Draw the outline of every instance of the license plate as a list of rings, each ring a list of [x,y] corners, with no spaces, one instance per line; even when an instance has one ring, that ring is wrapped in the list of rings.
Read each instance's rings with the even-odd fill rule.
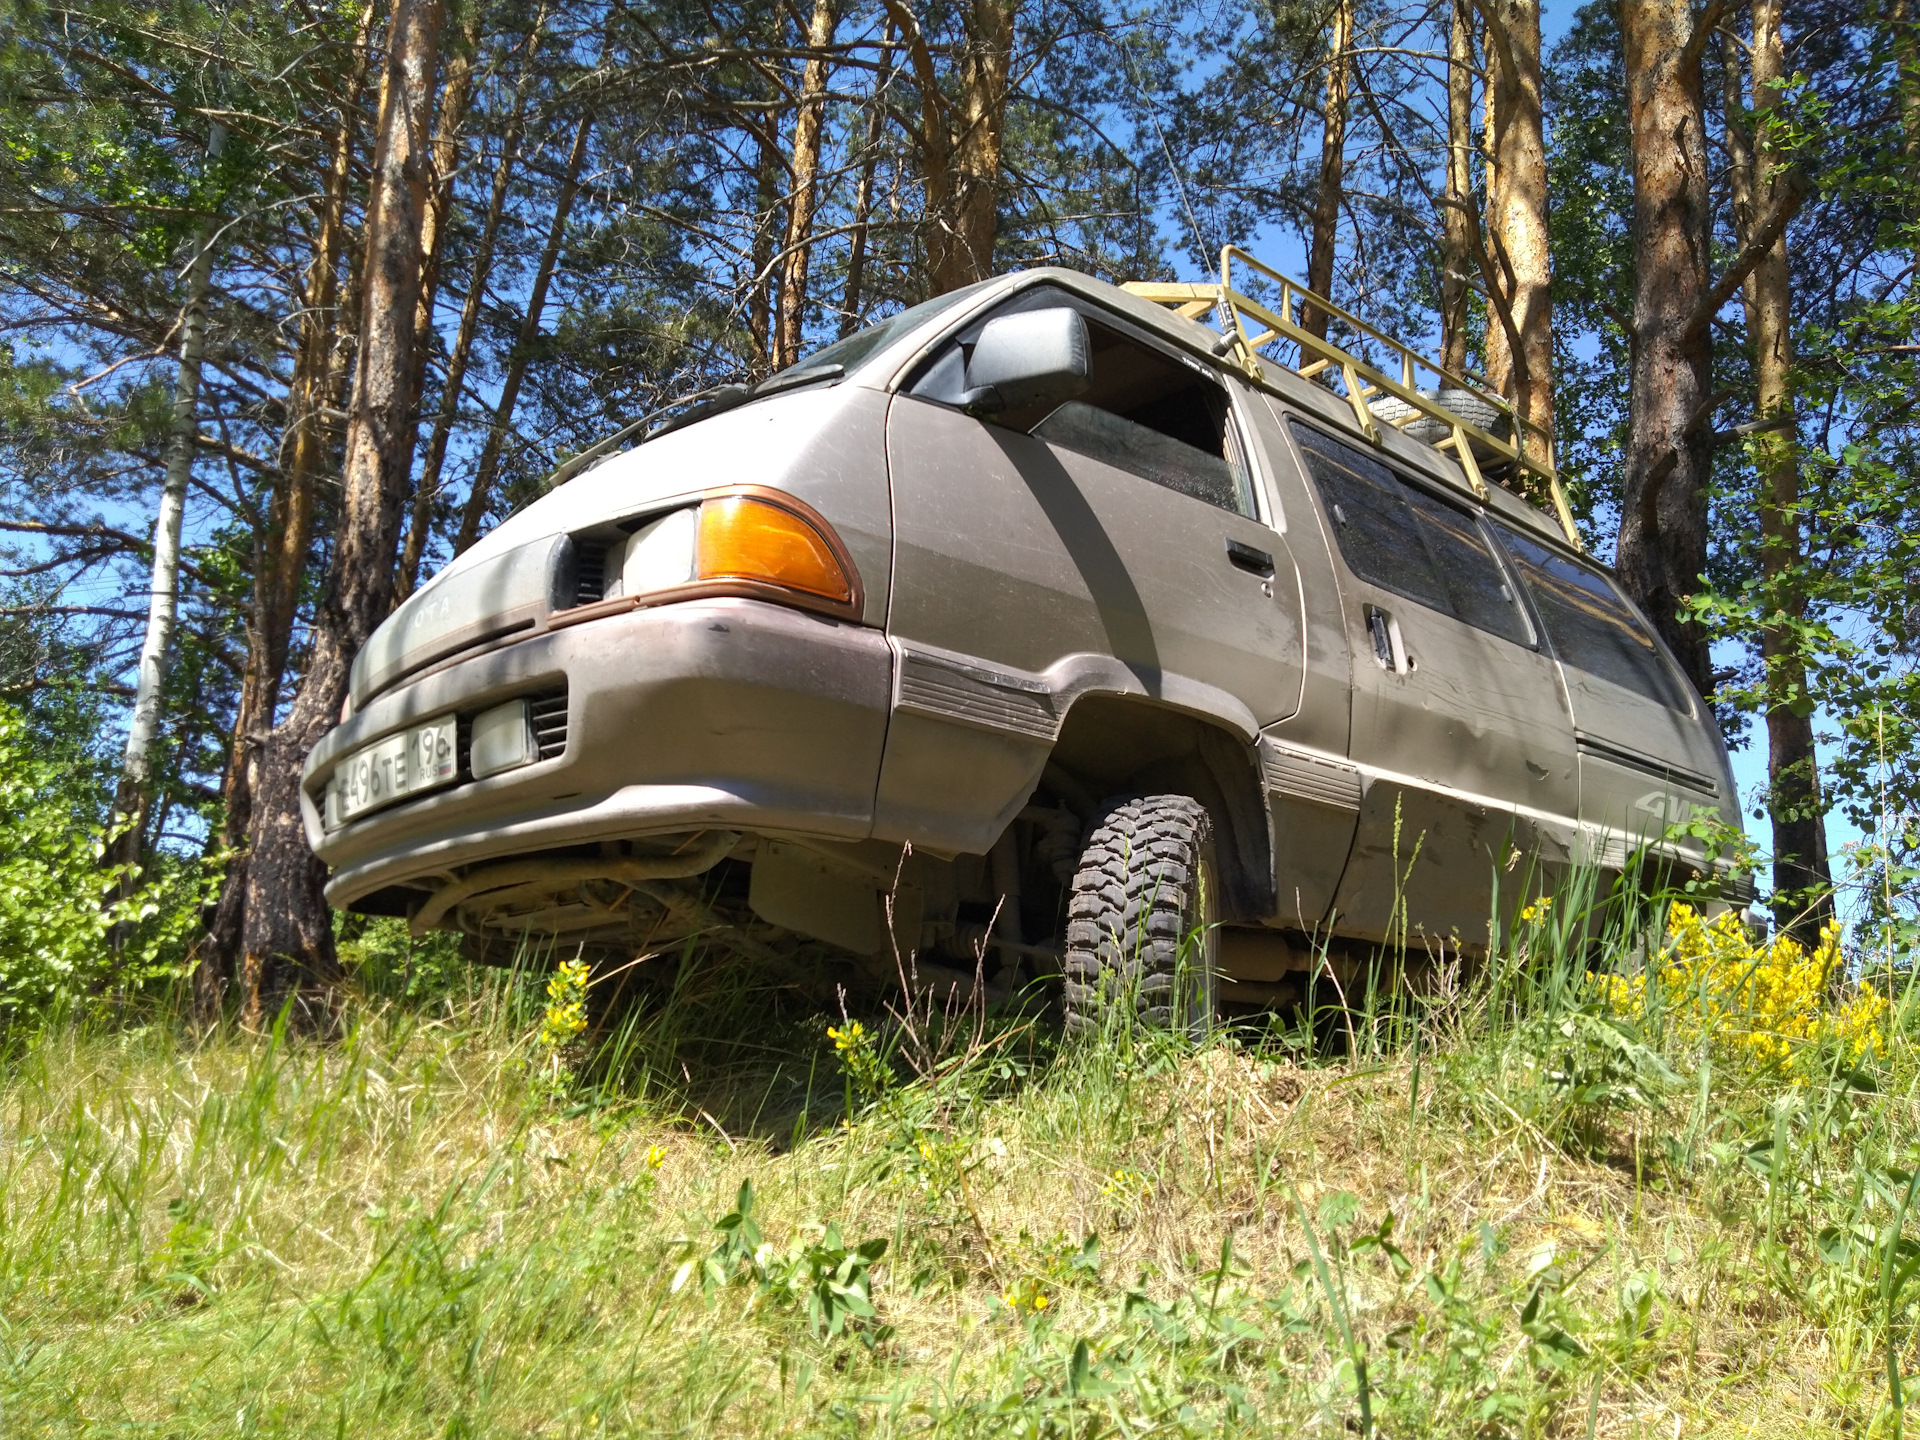
[[[455,717],[445,716],[420,724],[353,752],[337,767],[328,785],[327,818],[330,825],[340,826],[362,813],[453,781],[458,773]]]

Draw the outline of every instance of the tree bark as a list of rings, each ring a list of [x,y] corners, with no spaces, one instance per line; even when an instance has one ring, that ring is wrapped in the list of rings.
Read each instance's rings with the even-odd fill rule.
[[[1308,289],[1331,300],[1336,256],[1339,211],[1343,194],[1345,137],[1348,118],[1353,15],[1353,0],[1335,0],[1328,42],[1328,69],[1322,115],[1322,153],[1311,226],[1307,280]],[[1326,337],[1329,316],[1320,307],[1303,303],[1301,327],[1322,340]]]
[[[962,11],[965,33],[959,65],[959,98],[957,107],[946,98],[937,64],[916,14],[905,0],[886,0],[887,10],[906,44],[920,98],[921,122],[912,137],[924,182],[927,268],[930,295],[942,294],[991,276],[997,235],[998,179],[1005,134],[1005,114],[1018,0],[969,0]]]
[[[792,150],[791,187],[772,361],[774,371],[788,367],[798,360],[803,339],[817,179],[821,155],[826,95],[830,67],[825,48],[831,44],[837,18],[834,0],[816,0],[806,41],[810,52],[804,68]]]
[[[430,152],[432,171],[421,228],[422,270],[416,310],[414,368],[411,387],[416,422],[424,400],[430,359],[434,348],[434,322],[446,228],[451,211],[472,82],[481,11],[479,0],[467,0],[465,23],[447,58]],[[407,544],[414,543],[417,527],[408,530]],[[400,586],[396,601],[412,587]],[[404,576],[408,568],[404,558],[400,567]]]
[[[1625,445],[1622,514],[1615,567],[1625,587],[1651,618],[1702,696],[1713,687],[1707,643],[1699,627],[1683,618],[1682,605],[1706,568],[1710,425],[1699,418],[1711,392],[1711,329],[1689,324],[1708,291],[1710,212],[1699,54],[1688,0],[1623,0],[1620,6],[1634,175],[1634,288],[1628,437]]]
[[[886,114],[885,97],[893,72],[883,59],[883,67],[877,74],[868,110],[867,125],[853,210],[848,262],[838,330],[838,338],[845,338],[860,328],[867,255],[868,233],[879,154],[879,145]],[[889,54],[895,32],[890,18],[883,31],[883,54]]]
[[[754,231],[749,257],[750,275],[748,324],[751,349],[749,367],[752,377],[762,377],[773,370],[774,315],[777,309],[777,284],[774,270],[775,236],[783,230],[781,218],[781,174],[784,167],[779,146],[780,113],[770,110],[761,119],[757,137]]]
[[[395,0],[389,24],[386,74],[366,222],[360,354],[348,416],[339,527],[325,593],[317,607],[307,673],[287,719],[273,730],[264,745],[247,878],[242,966],[246,995],[242,1023],[258,1028],[286,1000],[297,1000],[307,1020],[325,1019],[339,971],[323,889],[325,870],[307,846],[299,783],[306,756],[338,718],[347,690],[350,661],[389,609],[395,547],[415,439],[410,393],[421,264],[421,229],[429,175],[428,146],[442,21],[440,0]]]
[[[519,335],[510,357],[501,392],[465,506],[453,552],[458,556],[477,542],[491,497],[506,435],[538,340],[548,292],[564,244],[571,207],[577,194],[580,173],[583,168],[594,117],[588,113],[578,123],[544,247],[533,282]]]
[[[312,537],[316,478],[330,451],[330,430],[323,413],[336,404],[344,367],[339,308],[339,266],[346,236],[346,201],[352,172],[359,98],[366,81],[375,6],[363,7],[348,74],[335,109],[335,125],[303,300],[299,345],[287,400],[287,415],[281,447],[282,467],[270,497],[265,529],[255,545],[255,573],[247,626],[247,650],[223,791],[223,841],[231,853],[212,921],[199,949],[194,975],[194,1009],[204,1024],[217,1019],[238,966],[245,914],[247,841],[263,743],[276,715]]]
[[[1756,383],[1755,419],[1784,422],[1752,437],[1759,487],[1760,562],[1769,609],[1781,622],[1762,626],[1769,784],[1768,805],[1773,847],[1773,912],[1780,929],[1811,945],[1833,915],[1832,883],[1806,668],[1795,634],[1807,604],[1802,574],[1806,560],[1799,515],[1800,475],[1794,417],[1792,291],[1788,245],[1783,234],[1745,278],[1743,297]],[[1766,112],[1779,103],[1788,77],[1778,0],[1751,0],[1751,108],[1760,117],[1753,133],[1745,128],[1738,48],[1730,37],[1723,41],[1726,131],[1731,158],[1736,232],[1743,247],[1779,200],[1788,158],[1782,154]]]
[[[179,355],[169,433],[169,448],[155,523],[147,626],[139,661],[136,693],[114,805],[115,821],[125,826],[111,853],[115,863],[137,865],[142,855],[142,834],[151,792],[151,752],[160,727],[164,687],[177,619],[180,547],[185,497],[192,473],[198,429],[197,400],[205,345],[207,304],[211,287],[214,223],[208,218],[197,230],[187,270]],[[205,154],[210,167],[223,150],[227,131],[216,121],[211,125]]]
[[[1473,50],[1471,0],[1452,0],[1450,11],[1447,94],[1448,98],[1448,156],[1445,194],[1449,203],[1443,209],[1440,291],[1442,327],[1441,364],[1455,375],[1463,373],[1467,362],[1468,328],[1472,291],[1467,278],[1473,262],[1469,230],[1473,200],[1472,149]]]
[[[1541,95],[1541,36],[1539,0],[1481,0],[1487,17],[1491,170],[1488,241],[1502,293],[1521,343],[1517,355],[1503,326],[1488,327],[1486,374],[1491,385],[1513,402],[1519,414],[1550,437],[1553,425],[1552,342],[1547,170]]]
[[[452,429],[456,421],[486,288],[492,271],[497,239],[523,132],[525,110],[546,11],[541,8],[528,38],[523,74],[515,92],[512,110],[501,138],[501,150],[493,173],[488,207],[477,244],[471,274],[454,343],[450,349],[440,402],[415,491],[411,518],[396,585],[396,604],[406,599],[417,588]]]

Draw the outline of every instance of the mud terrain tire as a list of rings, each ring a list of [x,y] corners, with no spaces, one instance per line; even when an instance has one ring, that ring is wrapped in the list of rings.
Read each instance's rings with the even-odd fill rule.
[[[1130,1007],[1147,1026],[1205,1032],[1216,1012],[1217,890],[1210,814],[1198,801],[1183,795],[1155,795],[1112,801],[1090,829],[1070,895],[1064,968],[1066,1030],[1073,1037],[1097,1036],[1116,1008]]]

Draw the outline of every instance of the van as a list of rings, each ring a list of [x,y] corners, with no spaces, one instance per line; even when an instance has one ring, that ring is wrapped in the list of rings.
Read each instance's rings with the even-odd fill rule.
[[[1117,994],[1157,1023],[1185,1024],[1294,993],[1317,952],[1393,942],[1434,958],[1485,951],[1490,925],[1580,863],[1617,876],[1641,845],[1730,895],[1739,885],[1676,821],[1740,822],[1727,754],[1709,709],[1605,568],[1583,553],[1551,468],[1551,447],[1498,400],[1232,250],[1218,285],[1111,285],[1062,268],[1015,273],[932,299],[682,415],[513,515],[399,606],[354,661],[346,713],[304,767],[304,820],[335,906],[467,934],[476,953],[647,954],[700,935],[776,962],[813,943],[874,975],[1057,985],[1072,1030],[1096,1027]],[[1344,342],[1319,341],[1296,316],[1310,302],[1336,316]],[[1264,302],[1233,285],[1234,261],[1256,270]],[[1261,352],[1278,341],[1300,356],[1287,366]]]

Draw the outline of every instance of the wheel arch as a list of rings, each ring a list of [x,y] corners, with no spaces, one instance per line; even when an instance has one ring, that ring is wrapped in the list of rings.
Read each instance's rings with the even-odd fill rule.
[[[1241,733],[1217,721],[1153,699],[1130,695],[1095,692],[1078,696],[1065,714],[1050,752],[1047,775],[1058,789],[1071,784],[1080,791],[1079,801],[1120,794],[1185,793],[1205,806],[1214,820],[1216,861],[1222,887],[1220,919],[1245,924],[1267,919],[1277,907],[1269,813],[1256,750]]]

